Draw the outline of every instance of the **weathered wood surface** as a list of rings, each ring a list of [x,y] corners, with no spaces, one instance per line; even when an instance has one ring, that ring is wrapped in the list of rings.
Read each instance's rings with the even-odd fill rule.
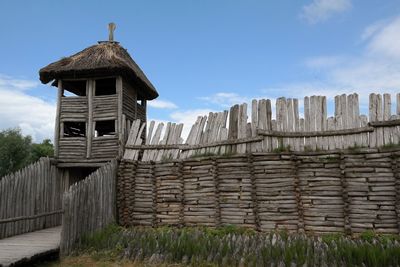
[[[57,169],[51,162],[49,158],[42,158],[37,162],[32,164],[17,172],[1,178],[0,183],[0,239],[45,228],[61,225],[62,194],[64,186],[62,181],[58,175]]]
[[[0,266],[9,266],[21,264],[28,266],[30,260],[41,256],[50,253],[57,252],[59,248],[60,244],[60,240],[61,226],[57,227],[49,228],[42,230],[36,231],[19,235],[3,239],[0,239]]]
[[[117,190],[117,203],[120,223],[125,226],[142,225],[154,226],[165,225],[202,225],[206,226],[235,225],[254,228],[265,232],[280,229],[318,234],[325,233],[338,233],[353,234],[371,230],[381,233],[399,234],[400,230],[400,215],[399,179],[400,148],[388,150],[366,149],[358,151],[340,150],[334,151],[269,153],[261,152],[227,156],[180,159],[162,162],[150,162],[123,160],[119,166]]]
[[[148,132],[146,141],[138,136],[143,133],[139,131],[131,131],[125,151],[125,159],[148,161],[157,161],[175,159],[183,159],[203,155],[243,154],[251,152],[335,150],[355,147],[378,148],[384,146],[398,145],[400,138],[400,93],[397,97],[397,115],[391,115],[392,104],[390,94],[370,94],[369,117],[360,114],[358,95],[354,94],[335,96],[335,107],[334,116],[328,118],[327,111],[327,99],[323,96],[304,97],[304,118],[299,117],[299,100],[281,97],[276,100],[276,106],[275,119],[272,118],[271,101],[263,99],[259,100],[253,100],[251,104],[251,114],[247,116],[247,104],[235,105],[228,111],[213,113],[204,116],[200,116],[191,128],[185,142],[181,136],[183,126],[168,122],[164,132],[164,123],[156,125],[154,121],[150,123],[152,131]],[[143,123],[139,128],[145,127]]]
[[[110,158],[114,158],[118,156],[118,152],[119,143],[118,136],[103,136],[99,137],[93,138],[92,142],[91,153],[91,158],[93,159]]]
[[[54,139],[54,156],[57,157],[58,157],[58,152],[60,133],[60,118],[61,106],[61,102],[64,90],[63,91],[62,84],[62,80],[58,80],[57,84],[58,82],[57,88],[58,86],[57,95],[57,102],[55,120]]]
[[[60,248],[61,254],[66,255],[71,251],[83,235],[91,233],[108,225],[116,220],[115,213],[115,203],[116,195],[115,191],[116,183],[117,161],[107,163],[83,180],[71,186],[68,191],[63,194],[63,211],[62,222],[61,243]]]
[[[61,97],[60,102],[60,120],[63,121],[69,121],[73,120],[80,121],[86,121],[88,113],[88,100],[86,96],[73,96],[69,97]]]
[[[66,159],[86,159],[87,151],[87,145],[86,138],[84,137],[60,137],[59,140],[59,158]]]

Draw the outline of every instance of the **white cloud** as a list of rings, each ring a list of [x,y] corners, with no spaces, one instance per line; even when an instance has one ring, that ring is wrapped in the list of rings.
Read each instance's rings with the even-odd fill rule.
[[[380,21],[367,27],[361,35],[361,39],[365,40],[364,48],[359,56],[355,57],[340,57],[340,61],[336,60],[334,56],[325,56],[308,59],[305,63],[307,67],[315,68],[318,64],[326,66],[323,78],[324,82],[318,85],[327,88],[329,92],[355,91],[361,95],[379,91],[384,91],[390,93],[394,93],[400,89],[400,34],[400,16],[391,20]]]
[[[368,107],[368,97],[370,93],[389,93],[393,95],[400,92],[400,34],[400,16],[389,20],[383,20],[376,22],[365,28],[360,37],[363,42],[359,55],[353,56],[331,55],[324,55],[305,60],[305,66],[313,70],[319,69],[318,78],[310,81],[295,82],[288,84],[283,84],[274,88],[265,89],[264,92],[275,95],[291,95],[302,98],[308,95],[326,95],[331,102],[335,95],[339,95],[344,93],[349,94],[355,92],[359,94],[361,107]]]
[[[54,129],[55,107],[55,103],[49,103],[37,97],[31,96],[25,93],[25,91],[35,87],[38,83],[34,81],[19,79],[15,79],[5,75],[0,75],[0,129],[3,129],[19,127],[24,135],[31,135],[34,141],[38,142],[46,138],[53,139]]]
[[[337,65],[343,62],[346,59],[342,56],[322,56],[320,57],[316,57],[308,59],[307,59],[305,63],[307,67],[311,68],[320,69],[332,67]]]
[[[375,28],[370,34],[370,42],[368,45],[368,52],[375,56],[383,57],[394,58],[400,59],[400,16],[385,24],[381,24],[379,25],[375,24]]]
[[[224,108],[228,108],[232,106],[232,105],[239,104],[244,102],[248,102],[251,100],[248,98],[240,95],[236,93],[226,92],[220,92],[209,96],[203,97],[199,97],[199,99],[207,101],[210,103],[218,105]]]
[[[364,41],[368,40],[368,39],[384,27],[388,22],[388,20],[380,20],[366,27],[363,32],[361,36],[361,40]]]
[[[148,106],[153,108],[164,109],[176,109],[177,107],[178,106],[174,103],[170,101],[164,100],[160,100],[156,99],[148,102]]]
[[[39,85],[39,83],[35,81],[23,79],[19,79],[13,78],[7,75],[1,74],[0,75],[0,87],[1,89],[5,89],[12,90],[10,89],[23,90],[27,90],[35,87]]]
[[[324,21],[336,14],[342,13],[348,10],[352,7],[351,0],[314,0],[311,4],[303,6],[302,11],[300,17],[305,20],[310,24],[314,24],[318,22]]]

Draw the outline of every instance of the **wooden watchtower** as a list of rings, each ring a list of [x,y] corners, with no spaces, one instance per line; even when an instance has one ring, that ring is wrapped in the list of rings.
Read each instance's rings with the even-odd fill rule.
[[[119,43],[113,40],[113,32],[115,25],[111,23],[109,41],[101,41],[71,56],[63,58],[41,69],[39,73],[41,82],[46,84],[52,81],[52,85],[58,88],[57,107],[54,141],[55,155],[59,166],[64,168],[81,167],[97,167],[106,161],[122,156],[124,144],[126,140],[132,120],[139,119],[146,122],[146,101],[154,99],[158,96],[157,91],[128,53]]]

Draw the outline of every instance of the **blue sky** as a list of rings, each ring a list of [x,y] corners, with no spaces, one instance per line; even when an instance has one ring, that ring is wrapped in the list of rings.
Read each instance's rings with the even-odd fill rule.
[[[27,134],[31,134],[37,141],[53,136],[56,90],[47,85],[41,85],[37,77],[40,68],[64,56],[68,56],[107,38],[107,24],[112,21],[118,25],[114,36],[129,52],[158,90],[161,97],[149,104],[149,119],[182,122],[188,125],[199,115],[212,111],[220,111],[235,103],[248,102],[253,98],[295,97],[301,99],[307,95],[327,95],[331,101],[335,94],[358,92],[363,107],[367,104],[368,94],[372,92],[387,92],[393,94],[400,91],[400,0],[336,0],[226,1],[222,0],[182,1],[62,1],[38,0],[34,1],[4,0],[0,2],[0,30],[2,34],[0,48],[0,129],[19,126]]]

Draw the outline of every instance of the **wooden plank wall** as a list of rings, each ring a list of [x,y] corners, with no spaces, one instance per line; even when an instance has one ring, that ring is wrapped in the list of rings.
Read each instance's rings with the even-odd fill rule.
[[[28,166],[15,173],[6,176],[0,179],[0,239],[16,235],[51,227],[61,225],[62,199],[63,185],[61,180],[58,176],[56,167],[52,165],[49,158],[41,158],[39,161]]]
[[[71,186],[63,195],[63,208],[64,212],[62,218],[62,226],[60,249],[62,255],[68,255],[83,235],[92,233],[97,230],[102,228],[115,221],[115,201],[116,197],[115,192],[116,182],[117,162],[113,161],[103,166],[83,180]]]
[[[88,101],[86,96],[73,96],[69,97],[61,97],[60,122],[61,124],[67,121],[78,121],[87,122],[88,114]],[[61,132],[59,137],[58,146],[58,157],[67,159],[71,158],[73,159],[86,158],[86,138],[82,137],[63,137],[63,133]],[[60,131],[64,131],[62,126]]]
[[[58,157],[64,159],[76,159],[97,158],[115,158],[118,154],[118,137],[92,137],[94,129],[94,124],[90,124],[86,123],[88,137],[63,137],[62,132],[59,140]],[[84,97],[61,97],[61,109],[60,117],[61,123],[67,121],[78,121],[89,122],[88,99],[85,95]],[[117,95],[107,95],[105,96],[93,96],[91,117],[93,115],[93,122],[105,120],[112,120],[116,121],[118,116],[117,111],[118,104],[117,101]],[[88,149],[88,140],[90,145],[89,152]]]
[[[176,226],[206,226],[233,225],[248,227],[263,231],[286,229],[290,231],[313,233],[338,233],[353,234],[371,230],[381,233],[399,234],[400,230],[400,196],[399,191],[400,167],[400,149],[387,152],[374,149],[365,149],[358,152],[296,152],[274,153],[253,153],[245,155],[239,155],[178,160],[167,162],[150,162],[123,160],[119,167],[117,185],[117,206],[120,224],[126,226],[140,225],[155,226],[171,225]]]
[[[115,158],[118,154],[118,146],[119,148],[118,136],[103,136],[101,137],[97,137],[92,139],[91,159],[92,158]]]
[[[105,120],[116,120],[118,115],[117,112],[117,95],[107,95],[103,96],[94,96],[93,99],[93,119],[94,121]]]
[[[86,138],[84,137],[60,137],[59,142],[59,158],[66,159],[85,159],[87,154],[87,145]]]
[[[122,100],[123,104],[122,108],[122,112],[126,117],[128,120],[132,121],[137,118],[136,113],[137,115],[137,97],[136,92],[138,91],[134,89],[129,82],[128,82],[124,79],[122,79],[122,88],[123,96]]]
[[[63,121],[86,121],[88,117],[88,101],[86,96],[71,96],[69,97],[61,97],[61,101],[60,120]]]
[[[334,150],[363,147],[375,148],[399,144],[400,138],[400,94],[397,95],[397,114],[391,114],[392,106],[389,94],[371,94],[369,100],[369,112],[368,116],[360,114],[358,94],[335,96],[335,107],[334,116],[328,118],[327,109],[327,100],[325,96],[317,96],[305,97],[303,103],[303,118],[300,117],[299,101],[295,99],[277,98],[276,103],[275,118],[272,117],[272,108],[270,99],[253,100],[250,107],[246,103],[232,106],[229,111],[215,113],[211,112],[206,116],[199,116],[192,126],[185,142],[182,137],[183,125],[174,123],[160,123],[156,125],[154,121],[149,123],[146,142],[138,136],[140,127],[130,129],[130,135],[126,147],[126,159],[148,161],[158,161],[172,159],[181,159],[203,155],[243,154],[252,152]]]

